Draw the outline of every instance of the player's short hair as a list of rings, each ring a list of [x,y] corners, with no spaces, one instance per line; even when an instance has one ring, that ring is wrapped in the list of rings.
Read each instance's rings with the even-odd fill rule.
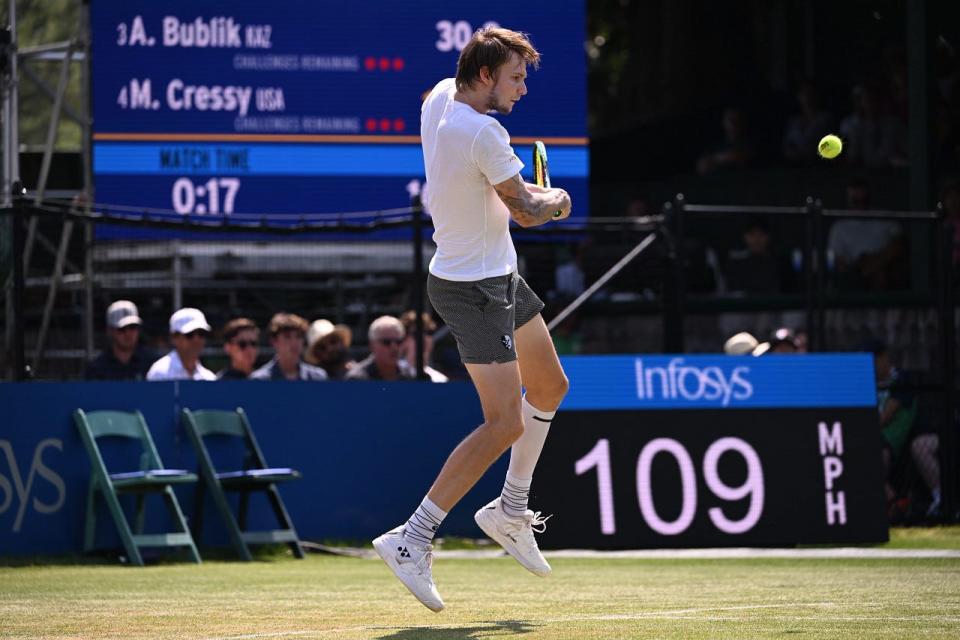
[[[298,315],[280,312],[274,315],[269,323],[268,330],[271,337],[275,337],[283,331],[292,330],[300,332],[305,336],[309,328],[308,322],[303,318]]]
[[[461,52],[457,65],[456,84],[457,89],[462,91],[470,87],[480,76],[481,69],[486,66],[495,77],[499,68],[509,61],[511,53],[515,53],[535,68],[539,67],[540,55],[530,42],[526,34],[499,27],[485,27],[476,31],[470,41]]]
[[[243,317],[230,320],[224,327],[222,332],[224,341],[228,342],[235,338],[241,331],[251,330],[259,334],[259,329],[256,324],[252,319]]]

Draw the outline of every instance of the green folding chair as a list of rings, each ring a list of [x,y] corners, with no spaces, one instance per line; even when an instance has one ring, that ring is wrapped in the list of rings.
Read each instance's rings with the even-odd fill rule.
[[[143,416],[140,412],[96,411],[86,413],[78,408],[74,413],[75,422],[91,461],[91,474],[87,497],[84,543],[84,551],[92,551],[94,544],[97,514],[97,494],[102,496],[115,523],[131,563],[140,567],[144,564],[140,549],[146,547],[186,547],[194,562],[201,563],[201,559],[173,489],[174,485],[197,483],[197,476],[184,470],[167,469],[163,466]],[[111,437],[138,440],[140,447],[140,461],[137,470],[111,473],[107,468],[98,443],[98,439]],[[180,530],[173,532],[145,534],[144,530],[146,515],[146,497],[151,494],[160,494],[166,504],[173,522]],[[132,493],[136,498],[136,520],[132,530],[118,496]]]
[[[216,508],[228,531],[231,542],[241,559],[248,561],[253,560],[248,545],[287,543],[296,557],[302,559],[305,555],[293,524],[277,488],[277,484],[301,478],[301,474],[293,469],[268,467],[243,408],[232,411],[196,410],[182,409],[183,424],[196,450],[199,463],[199,471],[203,481],[198,487],[193,523],[195,539],[201,540],[204,487],[210,492]],[[230,471],[218,471],[204,442],[207,437],[239,438],[243,443],[243,459]],[[271,530],[247,531],[247,516],[250,493],[264,491],[281,528]],[[235,517],[226,495],[227,491],[239,493],[239,506]]]

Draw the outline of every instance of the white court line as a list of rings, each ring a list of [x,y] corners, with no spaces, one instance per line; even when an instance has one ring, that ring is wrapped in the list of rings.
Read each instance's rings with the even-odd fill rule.
[[[532,625],[573,622],[608,621],[624,621],[650,619],[728,621],[742,621],[744,618],[729,616],[704,616],[699,614],[774,609],[803,608],[826,608],[838,606],[832,602],[796,603],[745,605],[721,607],[692,608],[624,614],[575,615],[549,618],[538,618],[522,621]],[[203,640],[256,640],[268,638],[288,638],[308,636],[323,636],[366,631],[383,631],[416,629],[437,630],[489,626],[492,631],[500,627],[495,623],[479,621],[440,625],[381,626],[370,625],[308,630],[265,632],[251,634],[209,637]],[[960,622],[960,616],[939,615],[931,616],[826,616],[817,614],[816,621],[861,621],[898,622],[913,621]],[[764,620],[808,621],[814,619],[808,616],[784,615],[764,616]],[[877,603],[859,603],[859,606],[878,606]]]
[[[899,558],[960,558],[960,550],[940,549],[886,549],[855,547],[839,547],[835,548],[727,548],[681,549],[628,550],[620,551],[570,550],[547,551],[543,553],[546,557],[561,558],[598,558],[679,559],[690,558],[694,559],[757,558],[815,558],[838,559],[857,558],[876,559]]]
[[[543,555],[548,558],[603,559],[740,559],[763,558],[812,559],[920,559],[925,558],[960,559],[960,550],[942,549],[886,549],[863,547],[839,547],[835,548],[718,548],[692,549],[660,549],[605,551],[578,549],[544,551]],[[435,559],[495,559],[509,557],[502,549],[460,550],[441,550],[434,550]],[[343,548],[340,555],[367,559],[380,560],[371,549]]]

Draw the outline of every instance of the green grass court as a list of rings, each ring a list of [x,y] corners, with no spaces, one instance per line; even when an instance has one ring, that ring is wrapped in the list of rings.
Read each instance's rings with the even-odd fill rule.
[[[524,638],[531,640],[638,638],[960,638],[960,558],[808,559],[553,559],[554,575],[544,580],[528,574],[511,559],[437,559],[434,570],[448,609],[435,615],[417,603],[379,561],[312,554],[303,562],[286,555],[264,554],[258,562],[207,561],[202,565],[163,563],[141,569],[102,562],[16,564],[0,567],[0,638],[170,638],[215,639],[323,638],[413,640]],[[896,530],[886,548],[953,549],[960,547],[960,527]]]

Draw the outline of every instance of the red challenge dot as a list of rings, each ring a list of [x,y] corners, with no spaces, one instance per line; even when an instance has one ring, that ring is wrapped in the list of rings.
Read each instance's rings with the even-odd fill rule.
[[[405,121],[401,118],[396,118],[393,122],[393,127],[395,131],[403,131],[405,128]]]
[[[389,59],[385,57],[381,57],[379,61],[379,67],[381,71],[389,71],[391,63]]]
[[[381,131],[390,131],[391,127],[391,122],[388,118],[384,118],[379,121],[379,126]]]
[[[377,120],[371,117],[366,120],[365,124],[365,128],[369,131],[376,131],[378,124]]]
[[[401,71],[405,68],[405,63],[403,59],[398,57],[399,58],[394,58],[392,62],[394,71]]]
[[[366,58],[364,62],[364,65],[367,71],[374,71],[376,67],[377,63],[377,59],[371,56]]]

